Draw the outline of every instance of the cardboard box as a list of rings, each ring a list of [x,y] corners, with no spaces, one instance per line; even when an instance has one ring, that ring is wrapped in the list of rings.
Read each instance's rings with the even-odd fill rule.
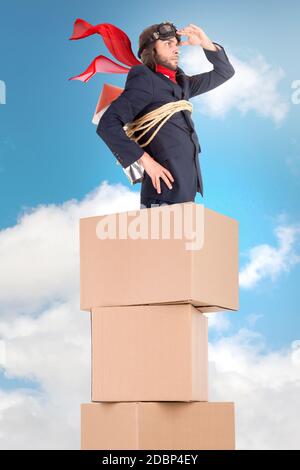
[[[207,317],[201,313],[190,304],[183,305],[170,305],[110,307],[96,307],[91,309],[92,331],[92,401],[189,401],[193,400],[208,401],[208,332]]]
[[[180,403],[152,402],[123,402],[119,403],[93,403],[81,405],[81,450],[115,449],[124,450],[162,450],[235,450],[234,403],[230,402],[225,403],[201,402]]]
[[[190,303],[203,312],[223,310],[238,310],[238,221],[193,202],[187,202],[150,208],[84,218],[80,218],[80,308],[87,311],[96,306],[111,306],[171,303]]]

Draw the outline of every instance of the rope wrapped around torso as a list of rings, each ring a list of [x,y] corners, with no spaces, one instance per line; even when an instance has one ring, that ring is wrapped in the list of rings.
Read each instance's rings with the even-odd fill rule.
[[[171,116],[175,113],[183,110],[187,110],[192,112],[193,106],[189,101],[185,100],[178,100],[178,101],[167,103],[154,110],[153,110],[130,123],[127,123],[123,128],[126,133],[128,137],[136,142],[144,135],[153,127],[160,122],[159,126],[157,128],[146,142],[140,145],[140,147],[144,147],[148,145],[153,139],[157,133],[160,129]],[[139,136],[135,137],[134,138],[134,134],[138,131],[145,129]]]

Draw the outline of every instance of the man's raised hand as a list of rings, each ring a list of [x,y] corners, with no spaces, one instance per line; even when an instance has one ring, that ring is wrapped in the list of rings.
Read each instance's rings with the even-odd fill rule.
[[[206,34],[203,29],[193,24],[190,24],[184,28],[176,30],[181,35],[186,36],[188,37],[188,41],[181,41],[180,44],[181,46],[188,45],[199,45],[206,49],[207,49],[215,51],[219,49],[219,48],[215,46]]]

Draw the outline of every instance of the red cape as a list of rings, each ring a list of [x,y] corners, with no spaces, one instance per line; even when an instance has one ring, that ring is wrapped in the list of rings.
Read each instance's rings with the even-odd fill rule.
[[[87,22],[81,19],[76,19],[72,36],[68,39],[72,40],[76,40],[84,38],[94,34],[98,34],[102,36],[104,42],[108,49],[115,58],[129,67],[143,63],[137,59],[132,50],[130,40],[124,31],[109,23],[104,23],[94,26]],[[125,67],[102,55],[99,55],[93,60],[85,71],[76,76],[69,78],[69,80],[79,80],[86,82],[94,75],[98,72],[107,73],[127,73],[131,68]]]

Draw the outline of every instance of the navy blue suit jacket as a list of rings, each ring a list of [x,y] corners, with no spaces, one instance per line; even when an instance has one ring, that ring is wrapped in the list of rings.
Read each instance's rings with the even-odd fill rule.
[[[124,125],[161,106],[172,101],[187,100],[217,87],[232,77],[235,73],[234,69],[221,45],[214,43],[220,46],[221,50],[215,51],[203,49],[207,58],[213,65],[213,70],[191,76],[186,75],[181,68],[177,67],[176,78],[178,85],[161,73],[154,72],[144,64],[133,66],[128,73],[124,90],[118,98],[114,100],[102,116],[97,127],[96,131],[116,157],[119,163],[125,168],[140,158],[146,150],[153,158],[170,171],[174,179],[170,190],[161,177],[161,194],[157,193],[149,176],[145,170],[141,190],[141,204],[150,198],[173,202],[183,202],[194,201],[197,191],[203,196],[203,184],[198,154],[201,150],[190,112],[186,110],[174,113],[160,129],[154,138],[147,146],[143,147],[128,137],[123,129]],[[140,139],[139,143],[144,144],[159,124],[157,124]]]

